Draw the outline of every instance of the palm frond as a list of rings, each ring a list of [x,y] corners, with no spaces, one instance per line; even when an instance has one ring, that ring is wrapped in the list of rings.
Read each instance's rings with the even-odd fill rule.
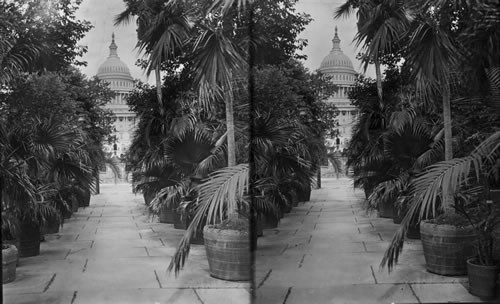
[[[174,270],[176,275],[182,270],[189,254],[191,237],[206,216],[206,224],[213,224],[219,222],[227,217],[226,213],[229,204],[233,204],[235,211],[239,202],[243,200],[244,196],[248,191],[249,176],[248,175],[248,164],[242,164],[231,167],[227,167],[216,171],[198,187],[198,204],[195,211],[195,215],[191,223],[179,244],[176,251],[169,264],[168,271]]]
[[[447,161],[442,161],[430,166],[419,176],[412,182],[411,186],[410,195],[413,199],[407,214],[403,220],[401,226],[393,237],[392,241],[385,253],[381,265],[382,266],[387,264],[390,270],[397,263],[399,255],[403,248],[404,239],[407,227],[412,219],[418,219],[418,221],[435,215],[439,207],[451,207],[449,206],[440,206],[438,203],[444,204],[439,199],[443,187],[449,188],[455,194],[460,188],[474,180],[479,182],[484,174],[487,175],[492,172],[497,165],[497,160],[500,153],[500,131],[492,134],[485,140],[468,156],[461,158],[457,158]]]

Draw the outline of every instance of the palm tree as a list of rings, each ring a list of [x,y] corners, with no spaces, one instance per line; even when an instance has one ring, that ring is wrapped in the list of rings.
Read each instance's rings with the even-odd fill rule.
[[[231,167],[236,165],[236,149],[234,119],[234,108],[233,110],[234,99],[235,79],[241,78],[245,70],[245,62],[242,51],[233,39],[233,24],[229,22],[223,22],[224,15],[220,17],[222,19],[215,19],[208,15],[205,17],[206,23],[201,26],[203,30],[196,40],[195,46],[196,50],[196,54],[193,65],[195,75],[195,84],[199,89],[199,93],[200,99],[206,101],[223,100],[225,106],[227,138],[227,166]],[[233,206],[228,206],[228,215],[234,217],[238,216]]]
[[[365,71],[371,59],[375,65],[378,95],[382,108],[383,106],[383,94],[382,83],[381,62],[384,56],[392,54],[397,54],[401,49],[401,41],[408,29],[411,21],[411,16],[405,1],[391,0],[378,1],[370,0],[349,0],[338,8],[335,14],[335,18],[348,17],[357,8],[358,27],[358,31],[354,39],[357,46],[362,46],[362,50],[365,55],[363,59]]]
[[[483,135],[486,135],[485,139],[469,154],[463,157],[437,162],[425,168],[423,172],[415,178],[409,187],[409,196],[414,197],[407,213],[384,255],[381,266],[388,266],[389,272],[394,267],[403,249],[404,239],[410,221],[415,219],[419,220],[434,215],[438,209],[438,198],[442,193],[444,188],[448,188],[452,194],[459,193],[465,185],[473,183],[482,184],[486,183],[499,184],[498,178],[500,170],[500,133],[494,128],[489,128],[490,124],[496,126],[500,125],[500,119],[496,114],[483,123],[487,126]],[[500,68],[496,67],[487,71],[490,89],[487,95],[482,97],[490,102],[483,103],[489,107],[485,112],[497,113],[500,108],[499,90],[500,86]],[[470,101],[479,97],[473,97]]]
[[[392,205],[402,197],[407,197],[410,183],[425,167],[441,159],[442,147],[442,138],[435,135],[440,130],[433,130],[425,116],[421,114],[417,116],[415,111],[405,109],[393,113],[389,129],[383,133],[383,161],[391,164],[384,171],[378,172],[380,183],[374,188],[373,193],[369,196],[367,202],[370,209],[386,202]]]
[[[13,218],[17,223],[22,222],[41,224],[47,218],[56,214],[56,210],[49,204],[45,203],[43,197],[54,197],[51,193],[59,191],[68,181],[73,180],[88,184],[92,183],[91,171],[83,164],[89,157],[82,148],[85,144],[79,133],[54,118],[44,120],[35,117],[30,121],[24,121],[22,126],[15,122],[9,122],[9,128],[5,127],[9,119],[2,117],[0,121],[0,134],[2,139],[0,143],[0,188],[2,208],[2,218],[8,219],[4,223],[11,223]],[[15,225],[6,228],[15,230]]]
[[[407,57],[408,64],[412,67],[412,71],[416,81],[416,90],[425,98],[432,96],[441,96],[442,107],[444,136],[444,159],[448,161],[453,158],[452,137],[452,125],[450,99],[451,97],[451,85],[454,69],[459,64],[460,53],[450,27],[450,21],[443,19],[450,17],[448,14],[439,12],[437,7],[433,6],[432,2],[422,8],[419,21],[410,36]],[[443,206],[448,209],[453,202],[453,194],[450,188],[443,190]]]
[[[127,1],[127,9],[115,17],[115,25],[122,24],[127,24],[135,15],[137,18],[137,36],[138,40],[137,47],[139,52],[143,52],[148,55],[146,70],[148,76],[153,69],[155,73],[158,104],[160,104],[160,110],[163,111],[163,99],[161,87],[161,64],[166,61],[174,59],[179,53],[181,47],[185,44],[192,26],[191,13],[183,2],[172,0],[166,2],[164,1],[157,0],[153,1]]]

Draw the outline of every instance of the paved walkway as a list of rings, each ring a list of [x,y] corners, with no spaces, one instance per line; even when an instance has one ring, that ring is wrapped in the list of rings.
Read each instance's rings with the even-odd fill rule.
[[[425,270],[425,262],[420,240],[409,240],[405,245],[405,249],[395,270],[389,275],[386,269],[380,270],[379,265],[385,250],[397,226],[391,219],[383,219],[369,216],[359,208],[365,194],[352,190],[351,181],[345,178],[323,180],[322,189],[313,191],[312,200],[295,208],[281,220],[278,229],[264,231],[264,237],[259,239],[256,261],[257,303],[275,304],[338,303],[358,303],[362,304],[377,303],[473,303],[482,302],[478,298],[469,294],[467,290],[467,277],[448,277],[431,274]],[[500,298],[491,302],[500,304]]]
[[[247,283],[221,281],[210,277],[204,247],[193,244],[186,268],[177,279],[165,271],[183,231],[174,229],[171,225],[152,222],[147,217],[142,197],[132,195],[129,185],[105,185],[101,187],[102,194],[93,196],[90,207],[81,210],[65,223],[59,234],[47,236],[47,241],[42,243],[40,256],[20,259],[16,281],[3,285],[3,303],[10,304],[30,303],[71,304],[91,303],[95,304],[192,303],[211,304],[228,303],[249,304],[249,287]],[[264,237],[259,238],[256,262],[257,304],[386,303],[473,303],[481,301],[467,292],[467,278],[438,276],[425,271],[423,254],[420,241],[411,241],[407,243],[399,265],[392,274],[378,268],[383,252],[397,226],[390,220],[367,216],[358,204],[364,199],[360,192],[353,192],[349,179],[325,179],[322,189],[313,191],[311,202],[301,204],[283,218],[277,229],[265,230]]]
[[[3,303],[8,304],[30,303],[35,304],[104,304],[108,303],[117,304],[198,303],[205,304],[236,303],[249,304],[248,283],[243,283],[223,281],[209,277],[204,245],[193,245],[186,268],[177,279],[165,271],[181,236],[184,231],[174,229],[172,225],[151,222],[146,213],[142,197],[133,195],[128,184],[120,185],[102,185],[101,190],[102,194],[93,196],[90,207],[82,209],[65,223],[59,234],[47,236],[46,241],[41,244],[41,256],[21,258],[17,271],[17,276],[14,282],[3,285]]]

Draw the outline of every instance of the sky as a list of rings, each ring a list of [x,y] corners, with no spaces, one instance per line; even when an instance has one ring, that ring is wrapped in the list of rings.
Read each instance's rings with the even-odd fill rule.
[[[136,60],[141,57],[135,47],[137,41],[135,27],[135,22],[125,25],[114,26],[114,17],[125,9],[124,0],[84,0],[76,14],[77,19],[90,21],[93,27],[78,44],[88,47],[88,51],[81,59],[88,62],[87,67],[82,67],[82,72],[88,76],[95,75],[100,64],[104,62],[108,56],[112,33],[115,33],[115,41],[118,47],[118,55],[129,67],[132,77],[153,83],[155,75],[151,75],[148,80],[143,71],[135,65]],[[344,2],[341,0],[300,0],[296,6],[297,12],[303,12],[309,14],[314,19],[298,37],[308,39],[308,46],[299,53],[307,55],[308,59],[303,63],[311,71],[318,69],[322,60],[329,52],[332,47],[332,42],[335,26],[337,26],[342,50],[352,60],[355,71],[362,72],[360,64],[355,58],[357,52],[353,39],[356,33],[356,20],[355,16],[345,19],[334,19],[333,15],[336,8]],[[373,77],[373,69],[368,69],[367,74]]]

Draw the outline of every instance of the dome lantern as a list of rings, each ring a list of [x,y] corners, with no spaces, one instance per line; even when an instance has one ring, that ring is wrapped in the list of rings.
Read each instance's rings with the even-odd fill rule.
[[[119,59],[117,52],[117,45],[115,43],[115,36],[113,32],[112,35],[112,41],[109,47],[110,51],[110,53],[109,57],[118,57]]]
[[[335,28],[335,34],[333,40],[332,38],[332,43],[333,45],[332,50],[336,50],[341,51],[340,44],[341,41],[339,37],[338,36],[338,30],[336,25]]]

